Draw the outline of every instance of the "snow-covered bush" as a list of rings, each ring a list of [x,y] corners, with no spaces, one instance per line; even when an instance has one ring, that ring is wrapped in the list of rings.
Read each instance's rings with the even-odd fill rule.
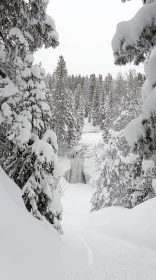
[[[101,150],[101,157],[99,160],[99,167],[100,173],[98,177],[94,182],[95,192],[91,201],[93,206],[91,210],[98,210],[104,207],[107,207],[113,205],[121,205],[126,207],[130,207],[129,202],[129,195],[128,186],[126,180],[128,180],[127,167],[129,163],[126,157],[129,149],[124,137],[123,132],[124,131],[116,132],[112,130],[109,131],[110,137],[108,143],[103,146]]]
[[[120,115],[113,124],[113,128],[109,130],[107,143],[104,142],[103,145],[100,144],[96,151],[96,166],[98,171],[95,173],[97,174],[96,179],[91,179],[91,181],[95,190],[93,197],[91,201],[93,206],[91,210],[96,210],[113,205],[118,205],[131,208],[133,205],[132,199],[133,189],[131,186],[131,174],[130,170],[133,169],[135,163],[138,155],[130,153],[130,149],[128,144],[125,138],[124,128],[128,123],[137,113],[136,107],[132,109],[130,105],[130,111],[122,111]]]

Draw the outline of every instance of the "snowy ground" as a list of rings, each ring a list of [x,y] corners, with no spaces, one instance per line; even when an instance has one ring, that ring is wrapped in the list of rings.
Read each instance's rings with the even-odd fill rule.
[[[91,206],[90,201],[93,193],[93,189],[87,185],[79,184],[74,185],[69,185],[63,198],[64,215],[63,222],[64,233],[63,242],[63,251],[61,251],[62,256],[65,260],[66,279],[91,280],[156,280],[156,223],[155,218],[156,198],[144,204],[139,206],[132,210],[128,210],[120,207],[113,207],[101,210],[97,212],[90,213]],[[95,127],[85,120],[84,131],[81,142],[82,146],[93,146],[99,143],[102,139],[102,132],[99,127]],[[86,161],[86,168],[92,168],[92,173],[96,172],[94,163],[91,159]]]
[[[68,279],[123,280],[152,280],[156,279],[156,224],[154,210],[156,207],[156,199],[147,202],[143,205],[139,206],[132,210],[129,210],[118,207],[113,207],[94,213],[89,214],[90,206],[90,199],[92,195],[92,189],[85,185],[80,184],[76,185],[69,185],[67,192],[63,199],[64,213],[64,217],[63,224],[65,236],[63,238],[65,250],[64,257],[66,256],[66,270],[69,271]],[[71,246],[71,250],[69,252],[67,244]],[[66,255],[68,249],[68,256]],[[151,218],[149,220],[149,214]]]
[[[87,119],[85,119],[85,124],[83,132],[82,138],[80,142],[80,144],[85,145],[90,145],[100,143],[98,142],[102,141],[102,131],[101,131],[99,126],[93,126],[90,122],[89,124]]]
[[[122,207],[112,207],[98,211],[90,214],[91,207],[90,202],[93,193],[93,189],[87,185],[79,184],[72,185],[66,184],[67,189],[62,199],[64,210],[64,214],[62,223],[64,231],[64,235],[60,237],[55,230],[47,225],[40,222],[31,216],[25,209],[21,196],[21,192],[17,186],[8,178],[4,172],[0,168],[0,279],[5,280],[49,280],[53,279],[60,280],[156,280],[156,221],[155,216],[156,202],[156,198],[148,201],[131,210],[120,208]],[[99,137],[100,132],[98,129],[96,134],[89,130],[89,134],[94,134]],[[88,144],[91,139],[88,134]]]

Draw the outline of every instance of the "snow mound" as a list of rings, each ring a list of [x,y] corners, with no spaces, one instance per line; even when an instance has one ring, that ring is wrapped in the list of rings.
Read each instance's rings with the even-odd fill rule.
[[[40,222],[30,215],[24,208],[21,196],[21,192],[18,188],[6,174],[0,169],[0,235],[0,278],[4,280],[19,280],[36,279],[40,280],[47,279],[62,279],[63,271],[63,267],[62,260],[59,253],[60,239],[53,227],[48,228],[49,232],[44,228],[44,224]]]
[[[115,207],[111,207],[105,210],[105,209],[96,213],[95,220],[93,215],[92,218],[92,224],[95,225],[99,223],[100,229],[104,234],[108,234],[114,236],[127,242],[127,241],[135,244],[139,246],[147,247],[148,249],[156,251],[156,221],[155,217],[156,205],[156,198],[153,198],[137,206],[130,210],[126,210],[121,208]],[[111,220],[112,218],[112,222],[109,221],[109,216]],[[102,222],[105,220],[106,218],[106,222]],[[99,217],[97,216],[99,212]]]
[[[21,190],[6,174],[0,166],[0,187],[2,184],[4,189],[5,187],[5,191],[10,198],[11,198],[13,202],[17,204],[18,206],[19,207],[25,210],[26,209],[22,198],[22,194]]]
[[[90,224],[93,224],[93,226],[100,227],[114,222],[118,219],[124,214],[129,212],[130,211],[126,208],[114,206],[106,208],[100,210],[96,212],[91,212],[91,214],[87,222]]]

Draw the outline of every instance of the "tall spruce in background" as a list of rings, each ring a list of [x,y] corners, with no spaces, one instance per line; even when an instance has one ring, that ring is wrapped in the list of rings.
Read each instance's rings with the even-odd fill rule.
[[[87,95],[87,99],[88,115],[88,121],[91,122],[92,118],[92,108],[93,96],[96,84],[96,78],[95,74],[91,74],[93,75],[90,75],[89,84],[89,89],[87,93],[88,97]]]
[[[97,77],[96,82],[96,84],[94,88],[93,96],[92,105],[92,121],[94,126],[98,125],[99,123],[99,115],[100,99],[100,95],[101,87],[99,79]]]
[[[89,106],[88,102],[90,91],[90,83],[89,78],[90,77],[86,76],[84,81],[83,90],[84,101],[85,111],[85,118],[88,118],[89,110],[90,109]]]
[[[55,87],[52,94],[52,100],[53,106],[52,110],[53,120],[53,128],[58,138],[58,142],[62,149],[63,150],[70,147],[74,146],[77,142],[76,120],[76,117],[74,113],[74,100],[72,96],[73,94],[71,90],[70,90],[68,86],[67,71],[66,64],[64,59],[62,55],[61,57],[60,55],[57,67],[55,73]]]
[[[101,129],[106,130],[110,127],[111,119],[111,115],[113,103],[113,79],[111,74],[109,74],[104,78],[103,90],[101,94],[100,103],[100,115]]]
[[[84,124],[84,99],[83,92],[82,88],[80,84],[78,84],[76,89],[75,92],[75,107],[77,123],[77,134],[78,140],[80,140],[82,135]]]
[[[68,133],[67,122],[67,116],[66,112],[67,104],[67,73],[66,64],[62,55],[61,57],[60,55],[56,70],[55,71],[55,78],[56,82],[55,83],[55,87],[52,94],[53,106],[52,112],[53,116],[53,127],[57,135],[58,139],[58,143],[64,146],[66,145],[67,133]]]

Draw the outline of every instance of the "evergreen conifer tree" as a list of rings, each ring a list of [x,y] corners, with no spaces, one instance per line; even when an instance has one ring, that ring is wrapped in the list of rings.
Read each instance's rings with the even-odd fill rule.
[[[46,102],[45,95],[44,72],[41,67],[33,66],[33,58],[31,54],[43,46],[55,48],[58,44],[58,36],[54,22],[52,18],[46,14],[46,10],[48,1],[42,0],[18,1],[20,0],[6,1],[1,0],[0,21],[0,77],[1,112],[1,126],[5,127],[4,132],[5,143],[9,142],[9,152],[3,156],[3,166],[7,172],[23,190],[23,198],[27,208],[33,215],[39,219],[46,220],[55,226],[61,233],[61,226],[59,222],[62,214],[62,209],[57,188],[57,184],[59,177],[59,166],[57,156],[57,139],[55,133],[49,130],[51,118],[50,109]]]
[[[67,76],[67,70],[65,61],[62,55],[61,57],[60,55],[57,67],[55,72],[56,78],[55,88],[53,92],[53,113],[52,111],[53,117],[53,127],[56,133],[58,138],[58,142],[62,149],[69,148],[73,146],[77,143],[76,120],[76,118],[74,115],[74,103],[73,105],[74,100],[72,96],[72,92],[69,90]]]
[[[77,123],[77,135],[79,141],[80,139],[81,138],[84,124],[84,101],[83,92],[82,88],[80,84],[78,84],[76,89],[75,92],[75,107]]]
[[[125,28],[124,34],[122,34],[122,23],[119,24],[115,35],[112,41],[112,45],[116,64],[125,64],[132,60],[136,64],[145,61],[145,70],[147,77],[143,87],[143,111],[141,116],[128,124],[125,131],[125,135],[128,142],[131,147],[132,152],[138,156],[138,164],[134,165],[130,172],[131,178],[131,182],[130,187],[132,192],[133,202],[133,206],[143,201],[155,196],[155,156],[156,152],[155,143],[155,87],[156,82],[155,67],[156,56],[154,34],[156,29],[155,20],[155,14],[153,14],[156,5],[155,1],[143,1],[144,6],[140,9],[130,23],[129,21]],[[136,19],[139,23],[139,29],[134,27],[133,23]],[[147,15],[148,12],[148,21],[145,20]],[[137,35],[134,39],[134,31]],[[129,35],[131,39],[129,42]]]
[[[100,118],[99,114],[100,100],[100,96],[101,86],[99,80],[100,79],[96,79],[96,85],[94,89],[93,95],[92,108],[92,115],[93,125],[95,126],[99,124],[99,116]]]

